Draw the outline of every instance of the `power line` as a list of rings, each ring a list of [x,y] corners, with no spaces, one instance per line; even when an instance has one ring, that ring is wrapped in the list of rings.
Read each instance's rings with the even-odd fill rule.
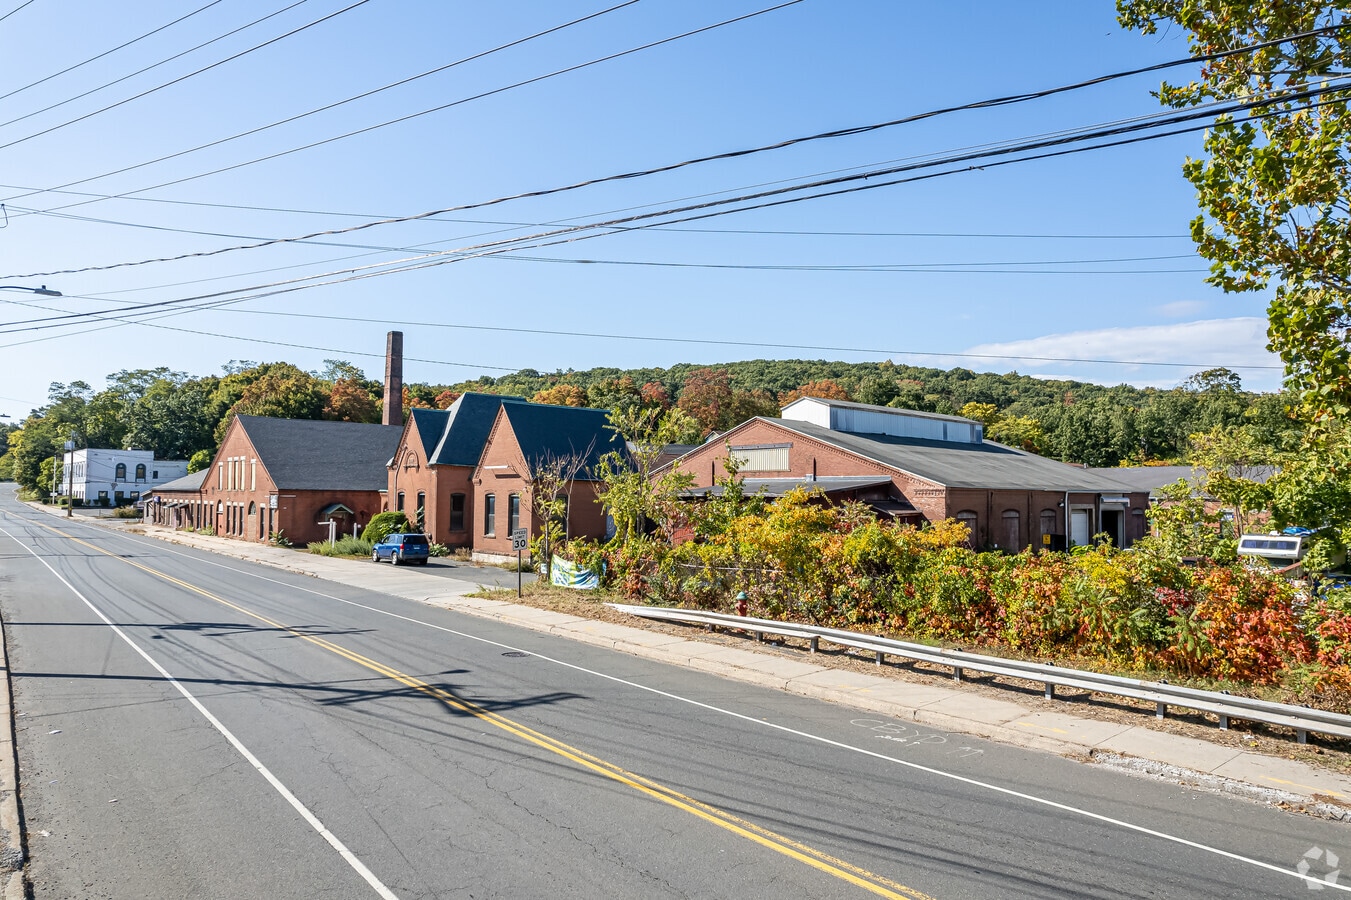
[[[205,5],[196,9],[152,30],[103,52],[48,75],[33,82],[0,95],[1,101],[96,61],[161,32],[222,2],[222,0],[212,0]],[[7,125],[19,120],[11,120]]]
[[[937,109],[883,122],[834,130],[790,139],[758,147],[720,153],[639,171],[589,180],[562,187],[510,196],[493,202],[536,197],[613,181],[642,177],[713,161],[731,159],[815,141],[862,134],[952,113],[1011,105],[1096,85],[1119,79],[1194,63],[1211,61],[1296,40],[1328,33],[1350,26],[1341,23],[1239,49],[1182,58],[1060,86]],[[128,193],[142,193],[262,162],[391,125],[560,74],[568,72],[707,30],[701,29],[543,76],[341,135],[233,165],[155,185]],[[776,10],[799,1],[787,3],[708,27],[713,28]],[[118,173],[113,172],[58,186],[62,189]]]
[[[930,167],[932,162],[845,177],[637,215],[601,222],[584,224],[520,238],[508,239],[416,257],[297,278],[262,286],[122,307],[118,312],[149,310],[230,296],[252,290],[268,289],[266,293],[205,304],[212,306],[394,274],[515,251],[570,243],[612,233],[598,230],[619,225],[641,228],[654,227],[656,222],[634,223],[659,217],[691,213],[666,224],[699,220],[718,216],[928,180],[978,168],[989,168],[1141,142],[1201,130],[1209,126],[1196,125],[1160,133],[1140,135],[1091,145],[1048,151],[1023,157],[986,162],[983,166],[933,172],[823,191],[784,199],[784,193],[838,184],[876,176]],[[1292,92],[1282,97],[1238,104],[1249,111],[1251,120],[1278,114],[1274,112],[1252,113],[1252,108],[1293,99],[1311,99],[1343,88],[1338,84]],[[69,320],[88,318],[89,313],[75,313],[29,321],[58,324],[36,324],[0,333],[67,327]],[[1088,138],[1133,132],[1142,127],[1138,124],[1123,128],[1109,128],[1090,135],[1037,142],[1032,147],[1056,146]],[[1013,152],[1021,148],[1015,147],[957,157],[959,163],[976,157]],[[1215,110],[1179,114],[1176,122],[1216,115]],[[762,199],[758,204],[731,209],[713,209],[730,204]],[[28,320],[8,324],[29,325]],[[1325,100],[1308,108],[1335,101]],[[521,245],[529,239],[537,243]],[[328,281],[317,280],[340,275]]]
[[[1153,240],[1170,239],[1190,239],[1190,235],[1182,233],[1131,234],[930,232],[906,232],[834,230],[676,228],[670,228],[670,232],[687,233],[813,236],[895,237],[1013,239]],[[94,192],[36,188],[28,186],[0,184],[0,189],[39,193],[65,194],[100,200],[118,199],[130,202],[200,207],[204,208],[319,216],[335,218],[384,219],[394,217],[384,214],[265,206],[104,194]],[[545,227],[546,223],[503,220],[468,219],[462,218],[446,219],[433,216],[421,221],[537,228]],[[62,215],[59,211],[15,206],[26,215]]]
[[[35,0],[26,0],[14,9],[0,17],[0,22],[2,22],[33,3]]]
[[[1274,115],[1269,112],[1255,112],[1280,102],[1312,99],[1347,88],[1346,81],[1316,87],[1282,93],[1259,99],[1211,104],[1203,108],[1169,113],[1132,124],[1101,126],[1072,135],[1036,141],[1015,142],[989,149],[899,166],[895,166],[673,208],[561,228],[552,231],[428,255],[433,256],[472,251],[545,238],[567,235],[598,229],[625,229],[656,227],[651,219],[693,212],[860,181],[868,184],[727,210],[714,215],[773,207],[803,200],[840,195],[955,174],[958,170],[877,182],[880,177],[963,163],[982,163],[968,168],[982,169],[1157,139],[1202,130],[1209,125],[1194,126],[1065,150],[1037,153],[1033,151],[1127,134],[1244,111],[1253,119]],[[4,276],[18,279],[81,273],[219,255],[225,253],[354,232],[381,225],[415,220],[502,201],[496,200],[422,213],[402,218],[362,224],[289,238],[125,263]],[[685,222],[706,218],[710,215],[693,215],[674,221]],[[1019,153],[1028,154],[1014,159],[995,159]]]
[[[1229,364],[1216,362],[1196,363],[997,354],[984,354],[852,347],[718,339],[588,332],[575,332],[502,326],[489,326],[394,320],[387,317],[370,318],[255,310],[232,310],[236,313],[337,321],[503,333],[587,338],[658,343],[688,344],[802,351],[966,359],[1164,367],[1204,370],[1221,366],[1232,370],[1280,371],[1282,366]],[[117,322],[121,325],[138,325],[189,334],[222,338],[243,342],[348,355],[383,358],[383,354],[332,348],[154,324],[150,322],[121,319],[114,316],[100,316]],[[449,366],[510,372],[520,371],[508,367],[406,357],[410,361]],[[185,312],[177,310],[155,317],[162,318]],[[25,341],[18,344],[0,345],[3,349],[36,341]]]
[[[221,66],[254,52],[293,36],[366,4],[372,0],[356,0],[356,2],[292,30],[227,57],[122,100],[67,121],[0,145],[0,150],[6,149],[114,109]]]
[[[234,170],[318,147],[387,127],[566,74],[753,18],[804,2],[804,0],[786,0],[779,4],[631,48],[463,98],[418,112],[409,114],[334,136],[239,163],[149,186],[127,193],[143,193]],[[59,185],[63,188],[96,180],[112,173],[101,175]],[[0,145],[1,150],[10,145]]]
[[[613,265],[618,266],[651,266],[722,269],[828,271],[893,271],[990,266],[1077,265],[1195,259],[1196,253],[1166,255],[1058,260],[1011,260],[994,262],[908,263],[877,263],[850,265],[806,264],[762,264],[696,263],[640,260],[576,259],[503,255],[492,258],[533,262]],[[246,240],[273,240],[256,236],[196,230],[34,210],[39,214],[77,221],[183,234]],[[414,248],[317,241],[304,241],[308,245],[351,248],[379,252],[412,253]],[[1206,269],[1190,270],[1156,270],[1158,271],[1206,271]]]
[[[641,0],[626,0],[616,5],[575,19],[403,79],[346,98],[320,107],[222,138],[146,161],[61,185],[65,188],[113,176],[160,163],[250,136],[324,112],[413,82],[563,30],[635,4]]]

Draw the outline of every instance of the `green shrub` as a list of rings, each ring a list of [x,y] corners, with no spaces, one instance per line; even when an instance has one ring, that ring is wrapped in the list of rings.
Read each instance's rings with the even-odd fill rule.
[[[372,542],[359,538],[344,536],[330,545],[328,541],[311,542],[307,546],[308,551],[315,554],[332,557],[364,557],[372,554],[373,546]]]
[[[362,532],[362,538],[372,544],[380,542],[391,533],[395,533],[413,530],[411,524],[404,513],[400,511],[390,511],[380,513],[374,516]]]

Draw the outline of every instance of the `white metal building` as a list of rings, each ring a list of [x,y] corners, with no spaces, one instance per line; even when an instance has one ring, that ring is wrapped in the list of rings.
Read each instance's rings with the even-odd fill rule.
[[[89,506],[105,502],[113,505],[137,501],[143,493],[159,485],[187,475],[187,460],[155,460],[151,450],[90,449],[66,451],[60,485],[54,485],[54,494],[63,496],[69,493]]]

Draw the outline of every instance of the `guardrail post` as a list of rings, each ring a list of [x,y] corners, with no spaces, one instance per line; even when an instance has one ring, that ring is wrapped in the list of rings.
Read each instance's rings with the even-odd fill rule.
[[[1222,730],[1229,730],[1229,716],[1221,714],[1219,717],[1219,728]]]
[[[1307,744],[1307,737],[1308,733],[1306,729],[1296,729],[1297,744]]]
[[[1156,718],[1161,720],[1165,718],[1165,715],[1167,704],[1159,700],[1156,707]]]
[[[809,644],[810,652],[814,654],[818,651],[819,643],[819,637],[813,636],[810,640]]]
[[[953,669],[953,680],[958,682],[962,681],[963,671],[962,667],[954,666]]]
[[[1055,685],[1050,682],[1044,682],[1044,692],[1046,700],[1055,700]]]
[[[881,666],[884,662],[885,656],[883,652],[877,650],[875,657],[875,664]]]

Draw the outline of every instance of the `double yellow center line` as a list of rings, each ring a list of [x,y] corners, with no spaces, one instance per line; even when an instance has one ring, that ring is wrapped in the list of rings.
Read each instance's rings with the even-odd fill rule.
[[[220,604],[244,616],[301,639],[432,698],[457,711],[465,713],[533,745],[561,757],[582,768],[619,783],[664,804],[679,809],[727,831],[881,897],[897,900],[934,900],[927,895],[774,832],[615,765],[484,708],[449,691],[321,637],[298,630],[157,569],[113,553],[46,524],[34,523],[75,543]]]

